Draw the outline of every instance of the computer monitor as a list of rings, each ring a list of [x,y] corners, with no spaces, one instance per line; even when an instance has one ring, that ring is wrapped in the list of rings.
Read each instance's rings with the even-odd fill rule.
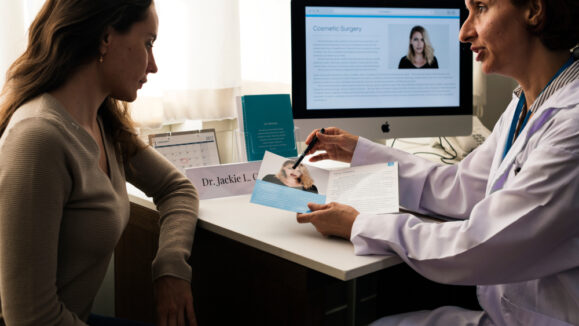
[[[313,129],[324,127],[336,126],[358,135],[374,140],[401,137],[422,137],[468,135],[472,129],[472,55],[468,44],[461,44],[458,39],[460,27],[468,15],[463,0],[291,0],[292,39],[292,100],[294,123],[299,128],[298,137],[302,142]],[[410,62],[407,58],[411,44],[411,31],[416,28],[433,51],[432,55],[425,55],[432,60],[420,69],[407,68]],[[417,43],[415,52],[424,54],[426,46],[421,46]]]

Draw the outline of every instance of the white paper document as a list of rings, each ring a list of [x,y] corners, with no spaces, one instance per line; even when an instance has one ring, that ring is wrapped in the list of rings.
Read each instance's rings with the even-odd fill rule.
[[[398,183],[398,167],[397,162],[383,163],[353,167],[337,170],[329,171],[328,185],[326,195],[326,202],[336,202],[352,206],[362,213],[371,213],[376,214],[398,212],[399,208]]]
[[[390,162],[329,170],[302,163],[295,173],[288,169],[296,159],[288,159],[270,152],[266,152],[260,168],[255,186],[252,195],[251,202],[258,204],[301,213],[308,212],[307,202],[325,203],[336,202],[352,206],[361,213],[381,214],[399,212],[398,172],[398,163]],[[292,174],[296,180],[288,180]]]

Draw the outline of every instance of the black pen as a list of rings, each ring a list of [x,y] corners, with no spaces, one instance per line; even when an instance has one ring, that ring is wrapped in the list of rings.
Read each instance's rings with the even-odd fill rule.
[[[317,136],[315,134],[312,140],[304,151],[299,157],[295,164],[293,165],[292,169],[296,169],[309,151],[310,151],[318,140]],[[323,128],[321,128],[320,133],[325,133],[325,129]]]

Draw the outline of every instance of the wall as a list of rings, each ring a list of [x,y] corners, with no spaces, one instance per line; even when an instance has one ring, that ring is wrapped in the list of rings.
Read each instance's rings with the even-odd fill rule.
[[[483,114],[480,121],[489,129],[492,129],[500,116],[504,111],[512,98],[512,93],[518,84],[513,79],[497,75],[487,75],[485,83],[486,87],[486,103]]]
[[[473,113],[479,117],[481,121],[488,129],[492,129],[500,116],[504,111],[506,107],[511,100],[513,91],[517,84],[513,79],[494,74],[488,75],[483,73],[481,67],[481,62],[476,62],[473,57]]]

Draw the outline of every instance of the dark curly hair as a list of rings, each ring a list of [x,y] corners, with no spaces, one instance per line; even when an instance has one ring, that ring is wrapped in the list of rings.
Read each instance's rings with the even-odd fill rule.
[[[545,9],[543,19],[536,25],[532,25],[528,26],[529,30],[535,35],[539,37],[542,43],[548,48],[552,50],[561,50],[565,49],[569,50],[575,47],[579,42],[579,25],[577,22],[579,15],[579,0],[542,0]],[[528,5],[533,0],[510,0],[515,6],[520,7]]]

